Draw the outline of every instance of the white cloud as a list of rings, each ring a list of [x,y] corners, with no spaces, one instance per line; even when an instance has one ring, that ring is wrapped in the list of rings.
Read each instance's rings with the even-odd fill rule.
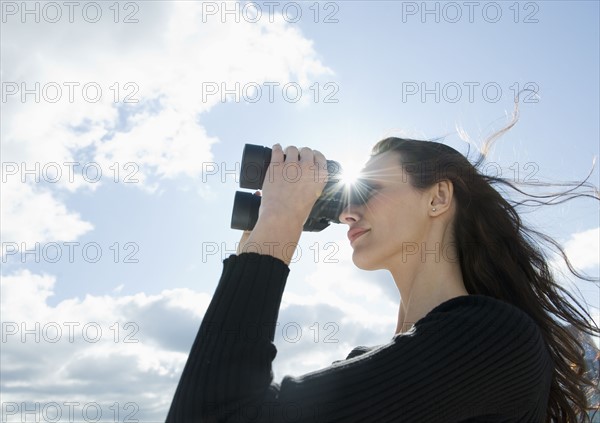
[[[64,240],[79,236],[89,230],[53,191],[58,190],[96,189],[102,184],[86,182],[81,172],[83,165],[90,162],[97,163],[106,179],[113,178],[115,162],[121,167],[132,161],[137,166],[135,187],[156,192],[162,178],[199,177],[204,162],[212,161],[211,147],[220,140],[208,135],[197,119],[221,102],[220,94],[203,98],[202,92],[207,83],[231,88],[236,85],[296,82],[306,88],[316,78],[333,72],[320,62],[311,42],[279,16],[270,24],[266,18],[257,23],[235,22],[222,23],[217,19],[201,22],[201,2],[144,2],[138,4],[138,24],[116,24],[109,18],[92,25],[80,19],[71,24],[20,24],[18,17],[3,24],[2,51],[2,80],[32,89],[39,82],[41,100],[38,104],[30,94],[23,103],[19,95],[9,96],[4,106],[1,132],[3,161],[20,165],[25,162],[29,168],[55,163],[63,167],[64,176],[55,184],[42,184],[45,190],[25,186],[17,188],[3,184],[3,228],[10,227],[9,238],[21,241]],[[97,102],[84,101],[83,86],[91,83],[88,95],[93,97],[98,86],[101,94]],[[39,219],[27,208],[28,204],[55,212]],[[80,163],[72,180],[67,179],[65,162]],[[47,98],[55,96],[56,86],[63,95],[58,102],[48,102]],[[21,184],[20,173],[6,178],[10,183]],[[73,102],[69,102],[69,83],[74,83]],[[123,103],[128,94],[136,103]],[[199,195],[211,195],[201,189]],[[16,199],[8,208],[4,205]],[[54,221],[53,216],[65,217]]]
[[[53,295],[56,278],[49,275],[40,275],[24,270],[2,277],[2,334],[3,404],[30,401],[55,401],[60,404],[76,401],[82,404],[96,402],[107,412],[114,402],[134,402],[140,409],[136,417],[143,421],[156,421],[163,419],[199,324],[200,319],[210,300],[210,296],[185,289],[166,290],[157,295],[105,296],[87,296],[83,299],[75,298],[63,300],[55,306],[48,306],[48,298]],[[156,393],[162,408],[156,408],[156,398],[140,394],[140,386],[143,392]],[[12,421],[20,421],[21,414],[17,414]]]
[[[63,241],[72,241],[93,229],[93,225],[83,220],[78,213],[67,210],[66,206],[52,194],[49,190],[18,182],[7,182],[2,185],[0,200],[2,204],[0,208],[0,218],[2,225],[0,236],[3,242],[2,255],[4,255],[8,243],[17,243],[18,246],[10,245],[21,250],[21,243],[25,243],[27,249],[32,249],[34,242]]]
[[[143,183],[150,169],[155,169],[156,175],[162,178],[173,178],[181,174],[194,178],[201,173],[203,162],[212,161],[211,146],[218,139],[208,137],[203,128],[195,123],[191,117],[173,110],[164,110],[158,115],[143,114],[135,116],[136,123],[131,131],[117,134],[110,142],[101,145],[97,148],[96,159],[99,163],[105,163],[107,168],[113,162],[127,163],[131,162],[135,163],[141,171],[134,177]]]
[[[595,228],[572,234],[570,238],[562,244],[563,249],[575,270],[593,277],[597,277],[597,273],[600,265],[600,232],[600,228]],[[549,261],[549,264],[556,278],[566,287],[573,289],[579,282],[575,283],[575,278],[570,272],[563,258],[553,251]],[[584,290],[588,290],[596,288],[591,282],[585,282],[582,286]]]
[[[2,241],[28,242],[73,241],[94,228],[76,212],[67,208],[64,198],[77,190],[97,190],[103,183],[88,183],[80,171],[84,163],[98,163],[106,181],[113,177],[111,165],[135,162],[138,166],[136,187],[156,192],[162,179],[200,176],[203,162],[212,161],[211,147],[220,140],[209,135],[198,119],[221,103],[221,95],[201,96],[207,83],[234,87],[236,82],[263,87],[262,96],[267,95],[264,83],[296,82],[306,90],[316,78],[334,73],[322,64],[312,44],[298,29],[276,16],[276,22],[244,23],[201,22],[200,2],[141,2],[138,25],[116,25],[107,20],[91,25],[81,21],[64,25],[29,25],[14,20],[2,26],[2,81],[26,82],[29,89],[38,81],[42,92],[50,93],[56,83],[62,90],[62,100],[52,103],[13,96],[4,104],[1,131],[3,161],[31,167],[57,163],[66,172],[65,162],[78,162],[72,181],[64,175],[57,183],[21,181],[22,169],[15,175],[7,175],[2,187]],[[130,418],[145,421],[162,421],[211,295],[184,289],[165,290],[158,294],[121,295],[122,284],[108,295],[67,298],[50,307],[48,301],[55,292],[56,277],[20,270],[1,278],[3,335],[8,339],[2,346],[3,403],[94,402],[100,404],[104,415],[112,416],[114,403],[118,401],[121,418],[136,410]],[[297,321],[304,329],[302,340],[292,344],[278,335],[279,353],[274,373],[305,372],[345,357],[353,339],[365,339],[371,332],[355,322],[337,342],[314,351],[313,319],[302,320],[302,316],[314,316],[319,323],[319,340],[331,333],[324,321],[346,322],[348,301],[339,300],[331,307],[313,298],[309,304],[289,305],[280,315],[288,321]],[[102,88],[99,102],[82,101],[82,86],[87,83]],[[303,348],[310,348],[302,366],[293,365]],[[74,103],[68,101],[68,82],[75,82]],[[139,102],[123,103],[124,96],[130,94]],[[7,416],[7,421],[21,421],[21,414]],[[98,327],[102,331],[98,342],[93,342]],[[363,309],[355,318],[367,317]],[[32,331],[22,339],[23,329]],[[114,103],[117,87],[119,102]]]
[[[591,277],[598,277],[598,271],[600,264],[600,228],[593,228],[585,231],[575,233],[564,243],[563,248],[570,262],[577,271]],[[567,289],[592,318],[596,325],[600,325],[600,316],[598,312],[600,309],[600,287],[597,282],[583,281],[577,279],[571,274],[562,257],[555,255],[550,262],[550,266],[563,288]],[[593,337],[594,342],[600,349],[600,341],[597,337]]]
[[[571,238],[566,242],[564,247],[568,257],[575,267],[579,269],[592,269],[597,268],[600,264],[600,227],[573,234]]]
[[[121,296],[117,293],[100,296],[88,295],[84,298],[67,298],[50,307],[48,301],[54,294],[57,279],[53,276],[22,270],[3,276],[1,283],[2,334],[3,403],[19,404],[23,402],[60,403],[76,402],[80,404],[97,403],[107,412],[114,402],[135,404],[139,411],[134,417],[142,421],[158,421],[163,420],[204,313],[211,299],[211,295],[186,289],[165,290],[155,295],[138,294]],[[343,359],[355,345],[371,345],[382,333],[361,320],[366,317],[355,308],[341,309],[338,305],[352,306],[350,302],[320,298],[311,304],[296,304],[289,302],[281,309],[275,338],[278,354],[273,366],[275,382],[287,374],[298,375],[329,366],[333,361]],[[20,421],[21,413],[8,416],[7,421]]]

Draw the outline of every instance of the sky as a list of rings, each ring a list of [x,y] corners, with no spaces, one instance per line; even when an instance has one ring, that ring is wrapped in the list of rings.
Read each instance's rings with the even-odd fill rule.
[[[164,421],[190,348],[220,276],[224,259],[234,252],[241,233],[229,227],[234,194],[239,188],[239,165],[244,144],[309,146],[348,168],[361,168],[377,140],[390,136],[430,139],[444,136],[444,142],[466,154],[510,122],[516,93],[527,88],[519,97],[519,122],[497,142],[487,159],[486,171],[517,181],[579,181],[590,175],[589,182],[600,187],[598,165],[593,162],[599,155],[599,3],[591,1],[477,2],[324,1],[280,2],[125,1],[121,2],[1,2],[1,219],[2,421]],[[386,344],[394,334],[400,297],[390,273],[362,271],[353,265],[345,225],[334,224],[323,231],[303,234],[286,284],[275,339],[278,355],[273,363],[274,381],[322,368],[346,356],[354,346]],[[578,270],[598,279],[600,226],[598,202],[588,197],[522,215],[529,224],[560,241]],[[599,285],[558,276],[562,285],[589,306],[588,311],[598,323]],[[553,261],[559,276],[565,265]]]

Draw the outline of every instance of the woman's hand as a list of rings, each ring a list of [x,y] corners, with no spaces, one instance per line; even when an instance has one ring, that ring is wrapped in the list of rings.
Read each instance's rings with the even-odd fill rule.
[[[284,150],[277,144],[272,147],[271,161],[263,183],[262,196],[258,219],[254,228],[251,232],[245,231],[238,247],[238,252],[243,252],[245,246],[260,254],[267,254],[280,259],[289,265],[294,253],[304,225],[314,204],[324,189],[328,177],[327,162],[323,154],[315,150],[304,148],[298,149],[292,146],[286,148],[284,161]]]
[[[259,218],[264,215],[284,217],[290,224],[303,226],[314,204],[321,194],[325,186],[328,174],[326,158],[319,151],[304,147],[299,149],[294,146],[288,146],[285,150],[285,160],[283,149],[279,144],[275,144],[272,149],[271,160],[263,185],[262,199],[259,211]]]

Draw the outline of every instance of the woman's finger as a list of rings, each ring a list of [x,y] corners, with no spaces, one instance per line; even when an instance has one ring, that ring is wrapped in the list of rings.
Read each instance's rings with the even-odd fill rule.
[[[284,161],[284,153],[282,148],[280,144],[278,143],[272,146],[271,158],[270,162],[273,163],[273,162],[280,163]]]
[[[298,162],[299,160],[299,152],[297,147],[293,146],[287,146],[285,150],[285,156],[286,154],[285,162],[287,163]]]
[[[314,155],[313,150],[307,147],[302,147],[299,151],[300,159],[300,163],[303,164],[309,163],[307,164],[311,165],[314,163]]]
[[[320,181],[321,180],[326,180],[328,176],[328,174],[327,161],[325,157],[321,152],[317,150],[313,150],[314,158],[314,162],[315,166],[317,166],[319,173],[318,173]]]

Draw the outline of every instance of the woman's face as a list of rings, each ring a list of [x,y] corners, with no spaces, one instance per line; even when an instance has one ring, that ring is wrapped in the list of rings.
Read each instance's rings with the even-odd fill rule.
[[[399,152],[387,152],[371,158],[361,173],[359,181],[366,184],[370,190],[369,200],[363,205],[350,205],[339,216],[340,222],[349,225],[349,237],[353,251],[353,262],[357,267],[366,270],[389,269],[401,262],[405,263],[410,257],[420,253],[424,245],[430,222],[429,215],[431,208],[427,191],[421,192],[410,186],[408,174],[401,168]]]

